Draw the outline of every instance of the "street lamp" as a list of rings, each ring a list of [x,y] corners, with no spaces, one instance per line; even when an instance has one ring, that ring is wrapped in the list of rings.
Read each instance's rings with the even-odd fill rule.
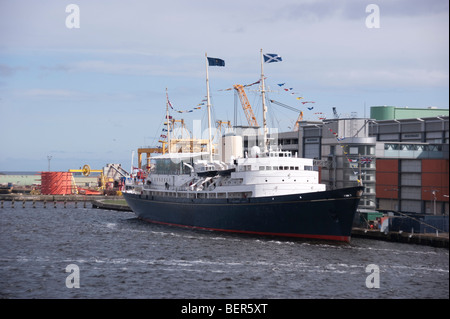
[[[48,162],[48,171],[50,171],[50,162],[52,158],[52,156],[50,155],[47,156]]]
[[[436,202],[437,198],[436,193],[437,192],[440,190],[432,189],[430,191],[433,196],[433,214],[436,215]],[[426,192],[429,190],[423,190]]]

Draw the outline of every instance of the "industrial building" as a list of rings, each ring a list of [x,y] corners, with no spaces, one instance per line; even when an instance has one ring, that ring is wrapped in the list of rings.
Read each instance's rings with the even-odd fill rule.
[[[432,108],[422,109],[387,107],[371,107],[371,118],[339,118],[327,119],[319,122],[301,121],[298,131],[278,133],[278,141],[283,150],[297,151],[300,157],[315,158],[320,171],[321,182],[326,184],[328,189],[340,188],[354,185],[355,181],[361,180],[366,189],[360,204],[360,210],[387,210],[439,215],[449,214],[449,110]]]
[[[404,119],[375,120],[370,123],[369,135],[377,139],[377,183],[376,194],[378,209],[385,210],[404,211],[438,215],[449,214],[449,118],[448,116],[428,117]]]

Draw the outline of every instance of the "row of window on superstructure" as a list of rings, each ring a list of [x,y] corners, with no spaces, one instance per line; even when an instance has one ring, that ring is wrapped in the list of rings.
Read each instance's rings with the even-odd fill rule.
[[[152,180],[154,182],[170,182],[170,178],[164,177],[153,177]]]
[[[272,170],[284,170],[299,171],[301,167],[297,166],[259,166],[258,170],[262,171],[265,170],[269,171]],[[250,171],[252,170],[252,166],[250,165],[244,165],[241,170],[244,171]],[[303,169],[304,170],[308,171],[312,171],[313,170],[313,166],[311,166],[305,165]]]

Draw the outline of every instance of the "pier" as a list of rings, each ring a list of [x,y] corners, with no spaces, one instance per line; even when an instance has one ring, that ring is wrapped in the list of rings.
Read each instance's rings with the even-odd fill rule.
[[[25,208],[25,203],[32,202],[33,208],[35,207],[36,202],[44,202],[44,208],[48,207],[52,207],[56,208],[56,203],[64,203],[64,209],[66,205],[69,201],[75,203],[75,207],[78,207],[78,203],[80,203],[82,208],[86,208],[88,204],[91,204],[93,208],[100,208],[122,210],[126,210],[125,207],[120,207],[120,205],[113,205],[114,202],[123,203],[124,202],[123,197],[119,196],[95,195],[35,195],[15,193],[11,194],[0,194],[0,208],[5,208],[5,202],[10,202],[9,206],[13,208],[20,207]],[[99,207],[103,201],[105,204],[101,207]],[[127,208],[130,212],[131,209]]]
[[[373,230],[361,228],[354,227],[352,230],[352,237],[357,238],[362,238],[395,242],[425,245],[436,247],[449,249],[449,233],[411,233],[399,231],[392,231],[385,233],[378,230]]]

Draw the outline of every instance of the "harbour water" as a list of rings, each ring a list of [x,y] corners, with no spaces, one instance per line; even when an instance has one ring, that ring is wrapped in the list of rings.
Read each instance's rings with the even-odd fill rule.
[[[29,201],[23,208],[17,202],[14,209],[7,201],[0,210],[0,298],[21,299],[51,299],[55,298],[72,299],[114,298],[123,299],[317,299],[445,299],[449,298],[449,250],[442,248],[353,238],[350,244],[284,240],[269,238],[239,236],[212,232],[197,231],[150,224],[136,219],[133,213],[86,208],[80,205],[57,203],[56,207],[38,202],[34,209]]]

